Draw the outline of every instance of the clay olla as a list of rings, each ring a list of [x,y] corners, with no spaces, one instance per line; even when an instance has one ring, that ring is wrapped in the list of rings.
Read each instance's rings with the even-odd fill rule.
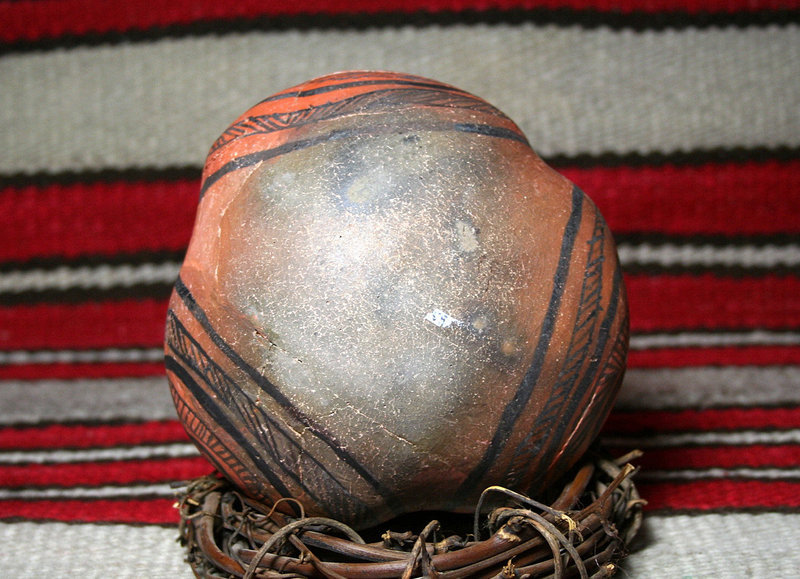
[[[267,98],[238,118],[214,144],[206,162],[194,234],[170,302],[166,334],[166,368],[177,411],[188,433],[216,468],[247,494],[268,501],[294,496],[310,514],[325,515],[361,528],[406,512],[435,509],[472,511],[483,488],[496,484],[536,496],[574,464],[597,434],[610,409],[624,373],[627,344],[627,304],[615,248],[607,226],[590,199],[536,156],[518,126],[490,104],[457,88],[423,78],[393,73],[347,72],[319,78]]]

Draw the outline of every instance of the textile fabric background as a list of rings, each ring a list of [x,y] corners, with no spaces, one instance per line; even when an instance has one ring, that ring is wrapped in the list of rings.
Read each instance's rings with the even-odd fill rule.
[[[648,504],[644,529],[621,573],[628,577],[794,577],[800,568],[800,174],[800,2],[784,0],[414,0],[274,2],[43,0],[0,1],[0,545],[0,569],[5,577],[190,577],[179,546],[171,482],[210,472],[177,421],[162,368],[161,346],[167,299],[190,235],[205,153],[227,124],[257,101],[281,89],[325,73],[352,68],[393,70],[429,76],[483,96],[518,122],[538,152],[594,198],[616,235],[631,303],[632,345],[625,385],[602,437],[613,449],[643,448],[638,485]]]

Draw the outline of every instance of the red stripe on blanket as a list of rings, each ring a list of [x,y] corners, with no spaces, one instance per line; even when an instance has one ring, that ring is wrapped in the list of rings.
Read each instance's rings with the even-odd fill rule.
[[[648,501],[647,510],[674,510],[685,511],[756,509],[794,509],[800,507],[800,482],[788,481],[775,481],[729,480],[724,479],[683,482],[657,482],[636,481],[641,496]]]
[[[48,364],[0,365],[0,380],[32,380],[55,379],[97,378],[126,378],[156,376],[164,375],[164,364],[159,362],[147,363],[114,363]]]
[[[0,191],[0,213],[3,217],[4,230],[0,235],[8,241],[0,245],[0,261],[22,261],[37,257],[58,257],[72,258],[82,255],[109,255],[163,250],[180,251],[187,246],[191,233],[199,191],[199,179],[182,181],[130,182],[123,181],[65,185],[51,185],[39,188],[32,186],[16,188],[8,187]]]
[[[212,473],[214,467],[204,458],[199,456],[191,458],[174,458],[159,460],[114,461],[94,463],[32,464],[21,466],[0,466],[0,478],[5,488],[26,487],[80,487],[118,484],[155,483],[187,480]],[[634,463],[646,473],[657,471],[678,471],[687,469],[792,468],[800,464],[800,445],[755,445],[751,446],[714,446],[649,449]],[[623,454],[621,449],[609,447],[609,451],[615,454]]]
[[[745,347],[683,348],[668,348],[628,352],[627,366],[631,368],[670,368],[705,366],[745,366],[749,365],[760,366],[800,364],[800,347],[794,346],[749,346]]]
[[[213,468],[207,460],[201,457],[194,458],[177,458],[162,460],[114,461],[101,463],[33,464],[21,466],[0,466],[0,479],[5,487],[82,487],[100,485],[183,481],[213,473]]]
[[[794,8],[797,3],[790,0],[681,0],[651,0],[647,2],[632,0],[342,0],[316,0],[300,3],[284,2],[266,3],[255,0],[246,0],[238,2],[217,2],[213,0],[173,0],[167,3],[154,3],[141,0],[131,0],[111,10],[103,0],[19,0],[0,4],[0,21],[5,23],[0,29],[0,41],[30,40],[51,37],[132,30],[186,24],[200,21],[321,14],[346,14],[392,12],[407,13],[420,12],[505,10],[542,8],[553,9],[593,10],[627,13],[638,11],[649,13],[679,11],[691,13],[705,12],[724,13],[743,11]]]
[[[0,350],[39,350],[86,349],[120,347],[156,347],[163,341],[167,307],[167,299],[157,300],[127,300],[112,302],[93,302],[74,305],[54,304],[0,308]]]
[[[757,278],[721,278],[709,275],[694,275],[625,276],[630,305],[632,332],[656,332],[701,329],[780,329],[800,327],[800,278],[788,276],[765,276]],[[158,347],[162,342],[168,300],[158,300],[130,300],[82,303],[74,305],[46,304],[0,308],[0,350],[37,350]]]
[[[722,234],[737,235],[800,232],[800,161],[745,163],[707,164],[699,166],[628,167],[583,169],[567,168],[559,170],[584,190],[595,201],[614,233],[641,232],[679,234]]]
[[[750,445],[746,446],[714,446],[647,449],[642,456],[634,461],[635,465],[641,467],[643,472],[662,470],[719,468],[730,469],[739,467],[758,468],[796,468],[800,462],[800,445]],[[610,446],[606,449],[614,456],[621,456],[623,452],[630,449],[619,449]]]
[[[677,235],[708,234],[748,235],[798,233],[800,226],[800,161],[776,162],[761,163],[727,163],[687,166],[597,168],[585,169],[566,168],[560,170],[586,191],[599,207],[615,233],[645,232]],[[63,185],[8,187],[0,190],[0,212],[5,226],[0,236],[8,241],[0,244],[0,261],[22,261],[39,257],[128,254],[152,251],[181,251],[190,239],[200,184],[198,180],[185,179],[177,181],[133,182],[120,181]]]
[[[625,277],[630,309],[631,328],[634,332],[690,329],[739,328],[788,328],[800,326],[800,277],[770,275],[759,278],[723,278],[709,274],[697,275],[685,274],[681,275],[629,275]]]
[[[656,482],[638,481],[637,485],[643,498],[648,501],[647,509],[651,511],[695,511],[718,510],[774,509],[794,509],[800,507],[800,482],[784,481],[718,480],[705,480],[686,482]],[[103,522],[169,524],[177,524],[178,518],[172,499],[154,499],[150,500],[0,500],[0,519],[54,520],[72,522]]]
[[[154,524],[177,524],[179,520],[178,512],[174,507],[175,500],[158,498],[149,500],[38,500],[31,501],[19,500],[0,500],[0,520],[17,519],[62,521],[69,522],[108,522]]]
[[[638,411],[626,412],[616,411],[611,414],[604,428],[605,434],[621,434],[659,432],[673,432],[723,430],[764,429],[779,429],[800,428],[800,407],[788,408],[738,408],[668,411]]]
[[[164,420],[135,423],[90,425],[78,424],[73,425],[55,424],[39,427],[10,427],[0,428],[0,449],[90,448],[183,442],[190,440],[178,420]],[[168,388],[165,380],[164,388]]]

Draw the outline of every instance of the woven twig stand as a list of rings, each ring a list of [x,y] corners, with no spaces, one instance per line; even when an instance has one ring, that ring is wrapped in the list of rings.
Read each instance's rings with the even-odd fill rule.
[[[352,528],[332,519],[303,516],[302,506],[288,499],[301,514],[293,518],[279,511],[280,505],[267,505],[253,501],[233,489],[225,480],[211,476],[194,480],[180,491],[178,503],[182,519],[180,539],[188,550],[188,561],[197,577],[210,578],[410,578],[414,577],[457,578],[477,577],[516,578],[606,577],[614,574],[641,522],[642,501],[630,477],[635,470],[628,462],[632,454],[615,461],[589,453],[554,502],[547,506],[501,487],[486,488],[476,508],[473,526],[464,536],[445,535],[439,522],[432,520],[417,533],[386,530],[376,542],[367,542]]]

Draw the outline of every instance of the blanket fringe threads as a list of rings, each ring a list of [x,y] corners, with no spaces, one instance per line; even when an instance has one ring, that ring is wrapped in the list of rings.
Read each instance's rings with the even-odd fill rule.
[[[579,577],[583,579],[612,576],[641,525],[643,501],[630,476],[637,471],[629,462],[642,454],[635,451],[613,461],[595,452],[588,453],[550,506],[500,486],[485,489],[475,510],[472,533],[464,536],[443,534],[440,522],[432,519],[419,533],[386,530],[377,541],[368,542],[353,529],[333,519],[306,516],[301,503],[288,497],[269,505],[252,500],[234,489],[224,478],[211,475],[188,481],[179,489],[177,506],[181,514],[180,541],[188,551],[187,561],[199,578],[394,578],[409,579],[413,577],[452,578],[481,577],[507,579]],[[298,514],[292,517],[281,511],[292,505]],[[482,514],[487,506],[492,507],[487,516]]]

